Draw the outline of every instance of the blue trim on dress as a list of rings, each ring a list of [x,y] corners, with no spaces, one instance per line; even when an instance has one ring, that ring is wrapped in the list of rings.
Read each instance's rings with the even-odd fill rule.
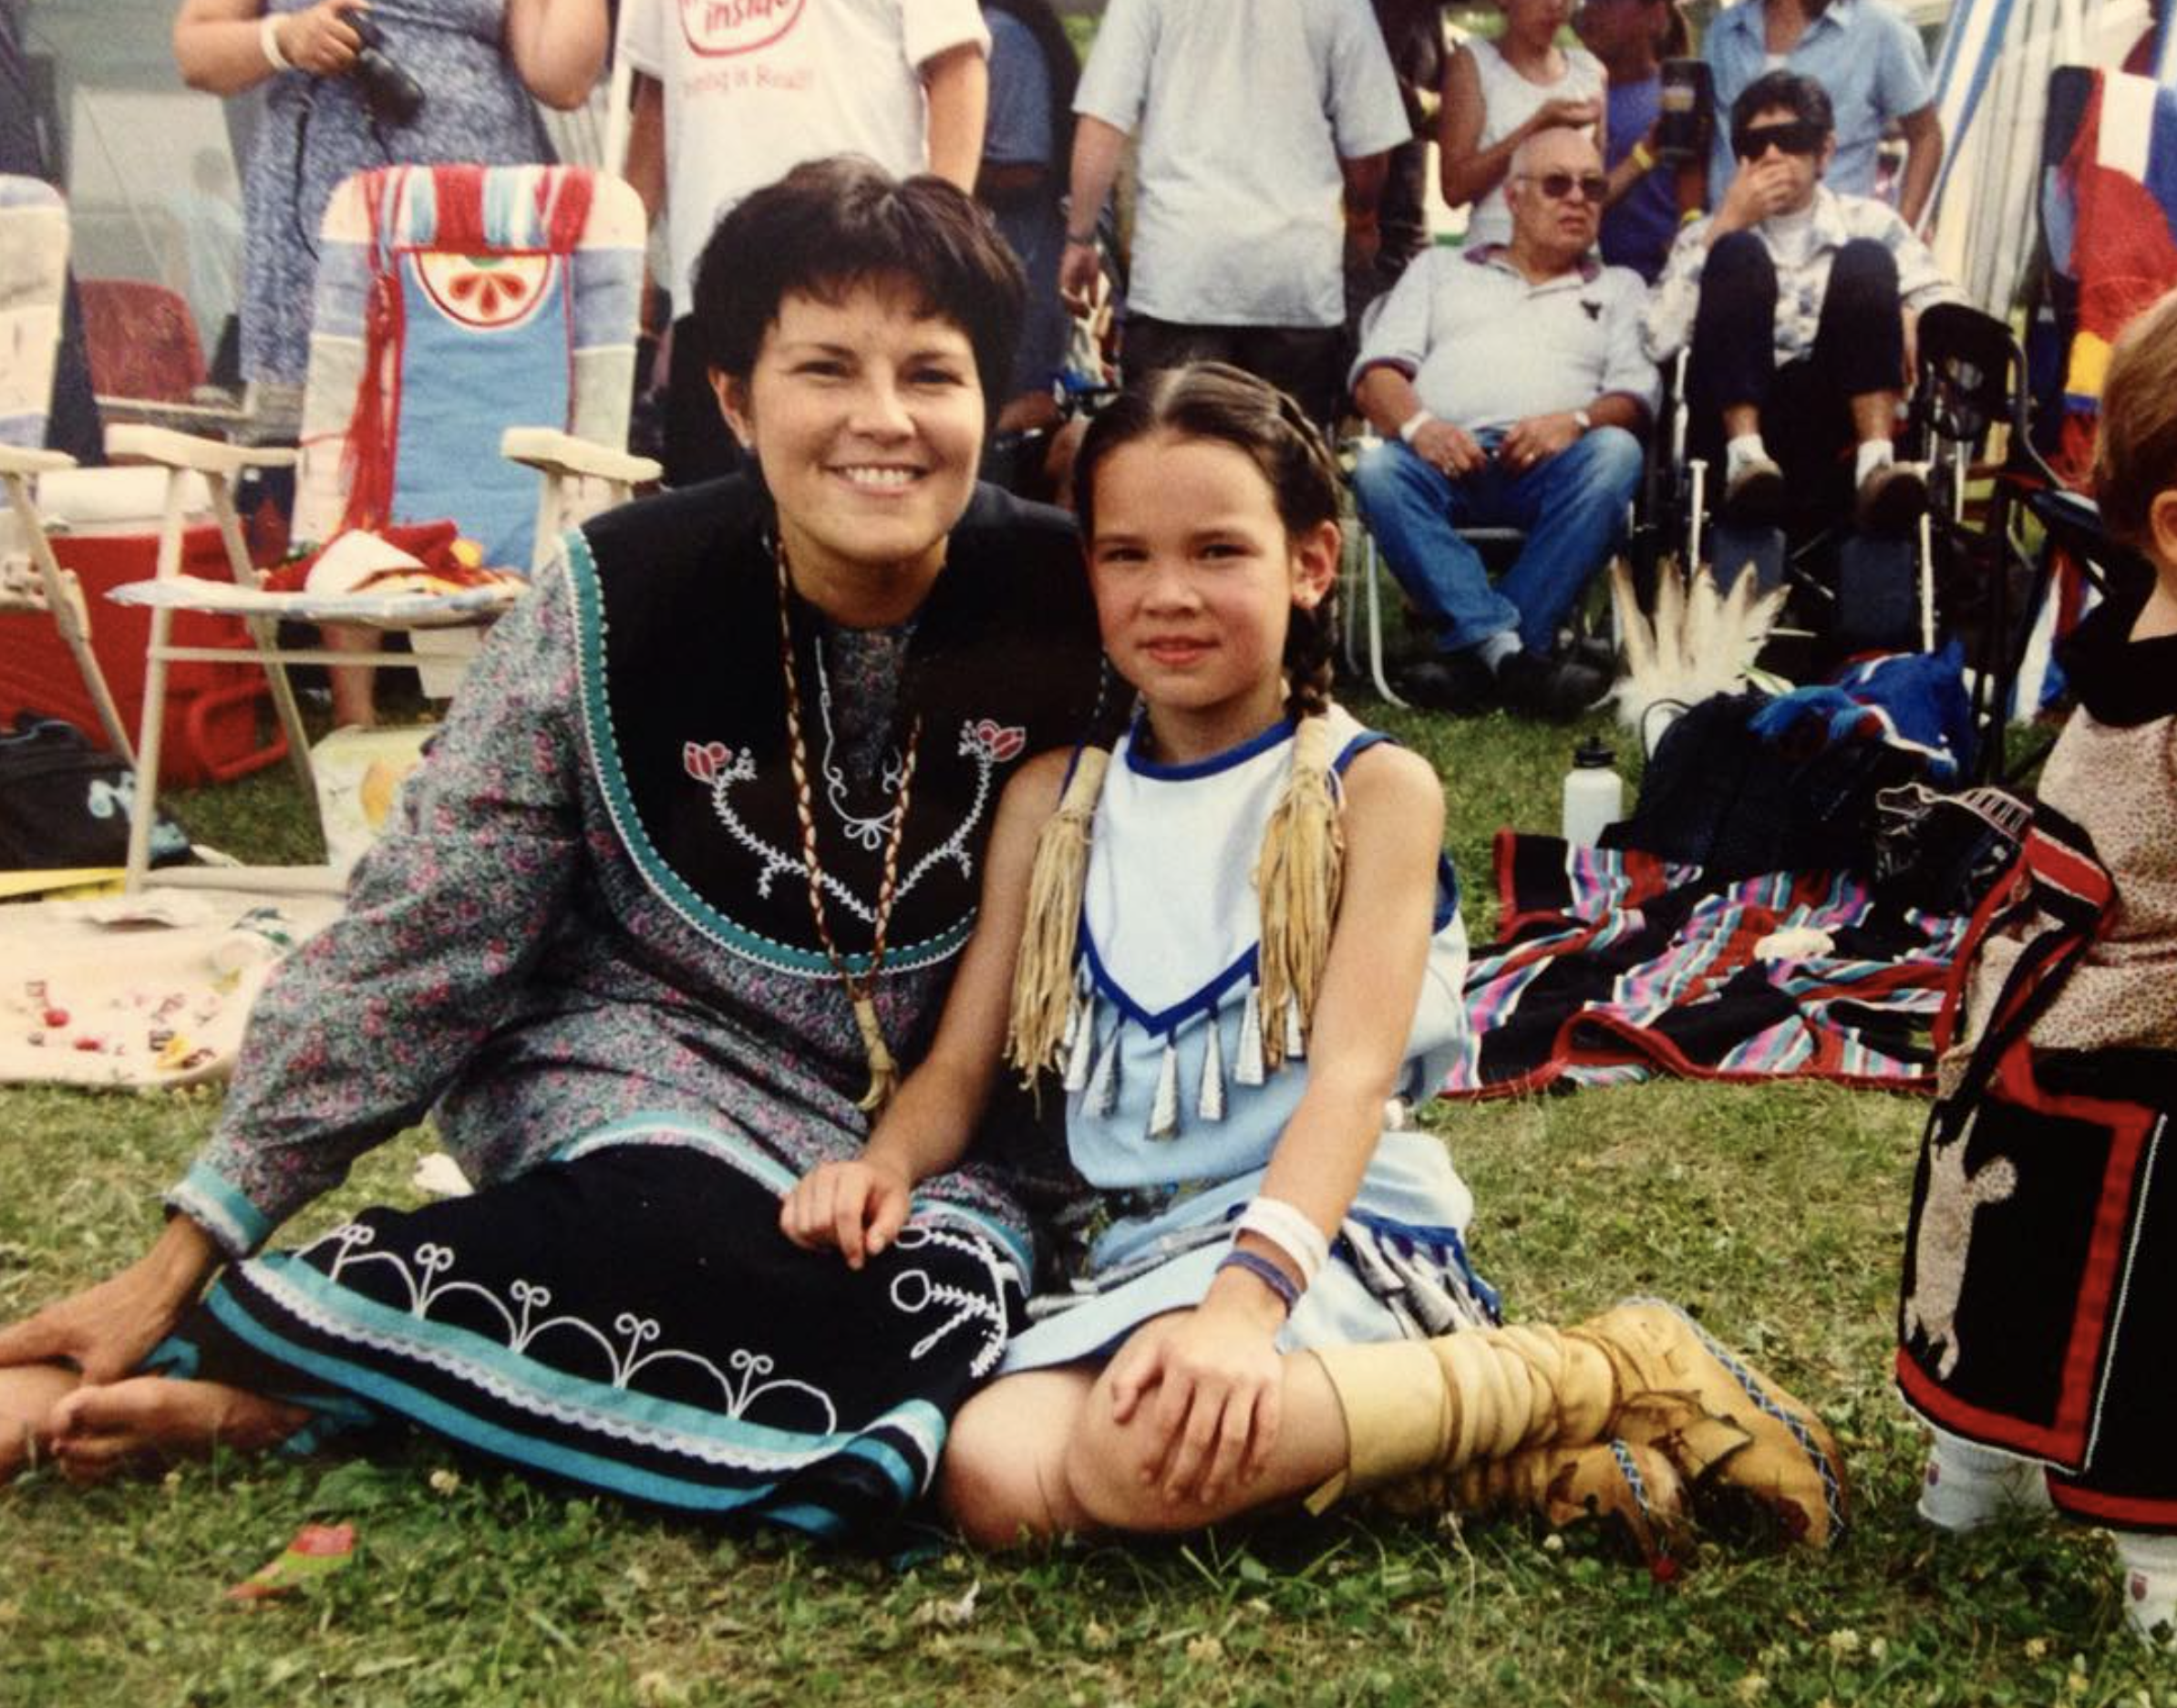
[[[649,886],[693,928],[731,952],[781,972],[828,978],[835,975],[832,962],[824,952],[804,951],[751,931],[721,912],[665,862],[647,836],[620,762],[605,692],[604,647],[604,622],[594,560],[583,531],[573,528],[563,538],[563,555],[575,609],[581,719],[590,752],[591,765],[609,815],[633,865]],[[921,942],[887,948],[884,971],[897,972],[918,971],[950,959],[965,946],[975,921],[972,911],[952,929]],[[871,952],[856,951],[840,955],[849,972],[866,976],[873,964]]]
[[[1399,746],[1388,733],[1364,727],[1356,734],[1335,757],[1331,767],[1333,773],[1341,777],[1355,758],[1361,753],[1377,745]]]
[[[1101,962],[1084,916],[1077,931],[1078,952],[1087,962],[1095,988],[1139,1028],[1156,1036],[1171,1036],[1192,1017],[1215,1012],[1224,996],[1243,977],[1254,977],[1259,959],[1259,941],[1197,991],[1161,1010],[1151,1013],[1130,996]],[[1252,758],[1290,736],[1295,725],[1289,718],[1224,754],[1188,766],[1161,767],[1149,760],[1138,760],[1134,738],[1146,714],[1138,714],[1134,731],[1130,731],[1127,758],[1130,770],[1159,780],[1178,780],[1214,774]],[[1385,731],[1359,730],[1332,761],[1332,775],[1339,777],[1357,756],[1375,745],[1395,742]],[[1439,856],[1439,900],[1435,929],[1440,930],[1457,911],[1457,882],[1447,858]],[[1444,878],[1450,878],[1451,896],[1448,906],[1440,895]]]
[[[542,1403],[573,1407],[597,1418],[635,1419],[666,1440],[650,1444],[661,1450],[696,1453],[714,1443],[739,1449],[743,1456],[790,1466],[837,1449],[851,1437],[838,1434],[821,1435],[755,1424],[712,1407],[667,1399],[559,1370],[473,1329],[455,1326],[367,1297],[292,1253],[276,1253],[245,1264],[245,1274],[281,1309],[304,1314],[280,1295],[283,1288],[301,1296],[310,1307],[354,1326],[356,1339],[367,1335],[387,1344],[376,1350],[429,1362],[434,1351],[459,1367],[433,1364],[456,1380],[473,1383],[487,1375],[501,1384],[505,1397],[527,1394]]]
[[[1223,997],[1240,980],[1254,975],[1260,945],[1252,945],[1231,965],[1190,996],[1155,1013],[1144,1009],[1122,989],[1102,963],[1085,921],[1078,934],[1079,954],[1087,962],[1096,989],[1109,999],[1127,1019],[1154,1036],[1173,1034],[1191,1017],[1214,1012]]]
[[[1292,737],[1295,725],[1290,717],[1283,717],[1258,735],[1222,753],[1201,760],[1174,765],[1164,765],[1142,756],[1139,737],[1148,716],[1145,710],[1139,712],[1127,737],[1126,762],[1130,772],[1158,781],[1184,781],[1215,774],[1237,767]]]
[[[1433,921],[1432,936],[1441,931],[1460,913],[1461,888],[1455,866],[1447,853],[1439,852],[1438,866],[1438,901]]]
[[[180,1183],[167,1193],[165,1202],[203,1227],[229,1253],[238,1255],[253,1251],[268,1238],[274,1225],[236,1186],[201,1162],[191,1165]]]
[[[248,1314],[222,1289],[214,1289],[206,1302],[223,1326],[260,1352],[445,1436],[493,1453],[503,1458],[607,1491],[686,1510],[726,1513],[765,1498],[770,1487],[728,1489],[666,1476],[521,1434],[477,1417],[452,1404],[374,1369],[298,1345]],[[829,1509],[802,1505],[767,1513],[767,1517],[820,1536],[837,1534],[843,1521]],[[925,1402],[913,1401],[896,1410],[903,1418],[924,1413],[934,1424],[934,1441],[941,1446],[946,1433],[944,1416]],[[917,1479],[902,1480],[875,1456],[864,1455],[885,1471],[903,1504],[920,1492]],[[887,1426],[896,1415],[889,1413],[857,1435]],[[849,1451],[857,1438],[850,1437],[831,1452]],[[835,1438],[808,1438],[827,1445]]]

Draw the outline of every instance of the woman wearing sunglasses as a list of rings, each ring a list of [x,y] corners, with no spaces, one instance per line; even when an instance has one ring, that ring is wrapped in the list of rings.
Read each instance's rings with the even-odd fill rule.
[[[1647,354],[1664,363],[1690,343],[1691,455],[1724,459],[1724,516],[1747,527],[1833,514],[1849,501],[1862,531],[1893,533],[1905,530],[1925,506],[1925,480],[1919,468],[1896,462],[1890,436],[1907,375],[1911,324],[1928,305],[1960,294],[1895,211],[1871,197],[1837,192],[1821,181],[1837,149],[1832,105],[1821,83],[1788,71],[1773,71],[1750,83],[1731,106],[1729,134],[1738,169],[1714,212],[1687,225],[1675,243],[1643,325]],[[1840,493],[1838,472],[1848,468],[1852,489]]]

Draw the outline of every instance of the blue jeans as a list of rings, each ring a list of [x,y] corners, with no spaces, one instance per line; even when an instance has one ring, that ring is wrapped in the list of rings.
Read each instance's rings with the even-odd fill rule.
[[[1543,654],[1553,646],[1559,621],[1623,538],[1626,509],[1642,477],[1643,453],[1637,438],[1621,427],[1601,427],[1590,430],[1556,456],[1518,475],[1494,462],[1456,481],[1396,439],[1383,442],[1362,457],[1353,477],[1359,512],[1401,586],[1434,625],[1443,652],[1460,652],[1515,628],[1526,650]],[[1493,588],[1478,551],[1456,533],[1460,526],[1516,527],[1528,535],[1517,560]]]

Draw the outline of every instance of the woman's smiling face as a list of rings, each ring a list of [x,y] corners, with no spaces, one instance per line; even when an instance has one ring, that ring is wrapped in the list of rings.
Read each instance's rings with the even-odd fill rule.
[[[781,535],[799,592],[837,618],[852,625],[901,621],[919,604],[944,561],[946,539],[972,496],[984,434],[985,407],[970,340],[959,325],[926,313],[911,283],[900,280],[856,283],[833,303],[801,293],[785,296],[746,381],[714,372],[714,385],[730,424],[757,458],[778,509]]]

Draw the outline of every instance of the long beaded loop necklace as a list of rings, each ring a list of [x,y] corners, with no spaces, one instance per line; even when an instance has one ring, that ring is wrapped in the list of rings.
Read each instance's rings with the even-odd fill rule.
[[[817,845],[814,805],[810,781],[790,615],[791,590],[787,553],[781,538],[773,546],[778,576],[780,645],[789,758],[804,866],[814,927],[833,970],[849,997],[870,1068],[870,1085],[857,1107],[872,1116],[881,1114],[898,1088],[901,1073],[883,1035],[874,1001],[874,983],[884,959],[888,922],[897,893],[899,859],[908,812],[922,727],[918,711],[908,733],[884,852],[868,970],[860,977],[851,971],[831,933],[823,896],[823,876]]]

